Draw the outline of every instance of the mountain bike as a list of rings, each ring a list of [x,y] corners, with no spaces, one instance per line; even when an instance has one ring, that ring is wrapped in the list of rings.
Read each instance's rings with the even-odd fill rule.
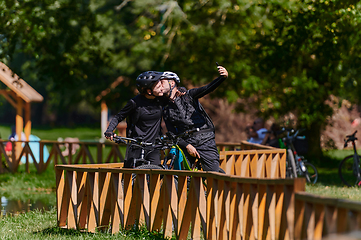
[[[163,144],[169,146],[170,150],[169,154],[166,156],[164,160],[162,165],[164,169],[187,170],[191,171],[195,171],[202,170],[201,162],[197,160],[193,163],[189,163],[186,159],[185,155],[181,148],[179,147],[178,143],[181,138],[186,136],[190,136],[190,135],[195,132],[200,130],[198,129],[194,129],[196,130],[188,131],[179,135],[175,135],[169,132],[165,135],[161,137],[161,142],[162,140]],[[219,173],[225,173],[224,169],[219,168]]]
[[[296,141],[300,139],[305,139],[301,136],[298,136],[299,130],[290,129],[286,128],[282,128],[278,135],[285,132],[287,133],[286,137],[282,138],[282,139],[287,151],[286,173],[286,177],[293,178],[301,177],[305,177],[307,182],[313,184],[317,182],[318,178],[318,172],[315,166],[307,161],[303,156],[299,155],[296,149],[297,148],[295,145]]]
[[[356,144],[355,141],[358,140],[355,136],[357,132],[357,129],[352,135],[348,135],[344,141],[344,148],[347,147],[348,143],[351,142],[353,147],[354,153],[353,155],[350,155],[344,158],[339,165],[338,171],[339,175],[339,176],[344,184],[350,187],[353,186],[361,186],[361,176],[360,161],[360,157],[357,152],[356,148]]]
[[[141,139],[136,139],[124,137],[116,136],[113,137],[113,141],[117,143],[124,143],[129,146],[133,146],[141,148],[141,157],[133,160],[132,168],[137,169],[164,169],[168,170],[172,169],[176,170],[180,170],[197,171],[202,169],[200,161],[196,161],[195,163],[191,164],[187,161],[184,153],[178,144],[179,140],[184,137],[189,137],[195,132],[199,131],[198,127],[197,129],[188,131],[178,135],[175,135],[169,132],[167,134],[160,137],[156,139],[155,143],[145,142],[141,141]],[[146,159],[146,152],[149,150],[163,150],[170,149],[169,153],[165,157],[163,162],[160,166],[152,164]],[[223,169],[219,168],[219,173],[226,173]],[[132,178],[135,179],[136,175],[137,174],[133,174]],[[177,181],[177,176],[175,176],[175,181]]]

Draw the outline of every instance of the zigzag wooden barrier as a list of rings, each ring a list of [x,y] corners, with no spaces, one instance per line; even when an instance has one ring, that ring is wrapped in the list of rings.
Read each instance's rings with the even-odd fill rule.
[[[91,232],[108,228],[113,233],[138,223],[145,225],[150,231],[162,231],[165,238],[175,235],[177,239],[186,239],[190,233],[192,239],[261,239],[321,239],[334,234],[343,234],[361,229],[361,203],[345,200],[322,197],[304,192],[305,188],[305,179],[262,179],[248,178],[205,172],[192,172],[164,170],[140,170],[122,169],[120,164],[90,164],[86,165],[60,165],[56,167],[57,202],[57,218],[58,226],[70,229],[76,229]],[[187,174],[192,176],[190,185],[187,192]],[[132,187],[132,172],[138,174]],[[175,183],[173,175],[178,175],[178,189]],[[202,178],[206,178],[207,188],[203,184]],[[146,174],[150,176],[148,182]]]
[[[120,151],[119,146],[126,146],[122,144],[119,145],[114,143],[108,142],[103,143],[97,142],[68,142],[48,141],[44,140],[35,142],[39,144],[39,159],[36,159],[32,150],[29,145],[32,141],[15,141],[11,142],[12,146],[12,150],[9,155],[5,150],[5,145],[6,141],[0,139],[0,161],[3,157],[4,162],[0,162],[0,173],[2,173],[6,170],[12,173],[17,172],[23,156],[26,158],[25,165],[26,171],[30,173],[29,165],[33,163],[38,173],[41,173],[45,171],[52,159],[53,160],[54,166],[59,163],[64,164],[68,164],[89,163],[93,164],[98,163],[115,163],[124,161],[124,156]],[[68,153],[71,153],[75,146],[80,146],[75,155],[69,154],[66,157],[61,149],[67,143]],[[21,143],[22,149],[20,155],[16,157],[15,152],[16,143]],[[50,149],[48,158],[45,159],[43,149],[45,145]],[[103,156],[104,147],[110,148],[109,152],[105,158]],[[96,148],[95,152],[92,156],[90,149],[91,147]],[[29,160],[29,155],[32,159],[31,163]]]
[[[162,170],[143,170],[121,169],[117,164],[110,164],[92,165],[64,165],[56,166],[56,171],[58,226],[70,229],[83,229],[89,232],[94,232],[98,229],[110,229],[113,234],[124,228],[133,227],[135,223],[143,224],[151,231],[162,231],[165,237],[170,237],[174,234],[177,239],[187,239],[189,231],[192,239],[201,239],[201,235],[206,239],[294,239],[295,229],[295,209],[294,200],[295,192],[303,191],[305,187],[305,179],[265,179],[245,178],[217,173]],[[131,173],[137,173],[136,179],[132,187]],[[187,175],[192,175],[188,191],[187,190]],[[174,175],[178,175],[178,190],[174,180]],[[203,186],[202,178],[206,178],[207,187]],[[147,182],[146,173],[150,176]]]
[[[343,236],[341,235],[349,232],[360,231],[361,229],[361,203],[342,199],[331,198],[318,196],[304,192],[300,192],[295,194],[295,239],[311,239],[318,240],[330,235],[337,235],[338,237],[333,239],[339,239]],[[360,233],[357,238],[352,238],[353,239],[360,239]],[[345,238],[350,240],[351,238]]]
[[[43,151],[39,151],[39,159],[35,159],[33,151],[28,144],[33,141],[15,141],[11,142],[12,146],[12,150],[10,153],[6,153],[5,148],[6,141],[0,139],[0,159],[4,159],[0,166],[0,173],[2,173],[6,170],[13,173],[17,172],[23,156],[26,158],[25,165],[27,172],[30,172],[29,164],[33,164],[39,174],[43,172],[47,169],[52,159],[54,164],[54,165],[59,164],[99,163],[115,163],[124,161],[124,156],[120,151],[120,146],[126,146],[123,144],[116,144],[108,141],[104,143],[96,142],[63,142],[42,140],[35,143],[39,143],[39,149],[43,149],[45,145],[49,150],[49,156],[45,159]],[[221,143],[216,143],[220,152],[221,159],[225,158],[223,153],[227,150],[237,150],[241,149],[241,143],[227,143],[223,142]],[[15,147],[22,145],[21,155],[17,156],[16,155]],[[67,156],[61,148],[66,145],[67,146]],[[79,147],[74,155],[68,153],[72,153],[76,146]],[[95,154],[90,151],[91,147],[96,148]],[[110,148],[109,152],[105,157],[103,152]],[[29,161],[30,158],[34,161]],[[20,143],[22,144],[15,144]]]
[[[243,177],[264,178],[285,178],[286,174],[285,172],[286,164],[286,150],[282,149],[272,148],[272,149],[233,151],[227,151],[223,152],[222,158],[220,160],[220,166],[227,174],[239,176]]]

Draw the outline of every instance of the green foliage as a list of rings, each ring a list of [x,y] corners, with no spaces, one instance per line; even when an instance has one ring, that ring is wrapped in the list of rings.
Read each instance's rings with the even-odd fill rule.
[[[1,1],[0,6],[0,24],[5,27],[0,31],[0,58],[28,81],[45,96],[51,112],[64,113],[76,108],[82,100],[98,106],[94,98],[120,75],[129,78],[104,98],[112,109],[119,110],[124,102],[134,95],[134,80],[140,72],[148,70],[171,70],[178,73],[182,80],[190,80],[193,85],[202,85],[217,76],[215,61],[228,68],[230,78],[214,93],[235,103],[238,98],[253,97],[255,106],[265,116],[282,116],[291,112],[298,117],[300,126],[310,129],[321,128],[332,111],[325,103],[331,94],[360,103],[361,89],[358,79],[361,65],[360,2],[349,0],[313,0],[291,1],[283,0],[261,1],[231,0],[197,1],[188,0],[180,1],[139,0],[118,2],[114,1],[75,0],[39,1]]]

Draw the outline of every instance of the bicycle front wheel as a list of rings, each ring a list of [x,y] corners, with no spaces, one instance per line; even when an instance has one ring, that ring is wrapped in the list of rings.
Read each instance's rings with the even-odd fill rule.
[[[153,165],[151,164],[149,165],[142,165],[135,168],[136,169],[156,169],[163,170],[165,169],[157,165]],[[176,175],[174,175],[174,183],[177,190],[178,190],[178,176]],[[136,178],[136,174],[132,174],[132,177],[133,185]],[[148,184],[150,180],[150,177],[147,173],[146,177]],[[160,177],[162,181],[164,176],[164,175],[161,175]]]
[[[306,162],[304,162],[304,164],[306,168],[306,172],[304,173],[307,181],[309,183],[315,184],[317,182],[318,178],[318,172],[316,168],[313,164]]]
[[[353,155],[351,155],[346,157],[341,161],[338,171],[339,172],[339,176],[344,184],[350,187],[353,186],[358,185],[360,180],[358,179],[357,174],[358,176],[358,171],[360,171],[360,164],[356,170],[354,167],[354,162]],[[360,155],[359,158],[361,158]]]

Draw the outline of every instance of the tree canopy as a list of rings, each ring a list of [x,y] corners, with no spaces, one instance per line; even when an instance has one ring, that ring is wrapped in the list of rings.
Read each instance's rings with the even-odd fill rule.
[[[332,110],[325,102],[332,95],[358,103],[361,89],[358,83],[360,63],[360,2],[348,0],[303,0],[295,1],[283,0],[261,1],[237,0],[186,0],[172,1],[150,0],[97,1],[91,0],[29,0],[19,1],[0,1],[0,55],[0,59],[36,87],[46,98],[52,112],[71,108],[83,101],[96,105],[95,97],[119,76],[135,79],[141,72],[149,70],[170,70],[178,73],[182,80],[188,80],[194,85],[201,85],[213,79],[217,74],[215,61],[229,69],[229,78],[216,93],[234,103],[240,98],[252,98],[254,105],[265,116],[280,116],[292,112],[297,115],[299,125],[317,135]],[[118,86],[119,100],[108,99],[110,107],[118,107],[131,97],[134,89],[134,80],[129,83]]]

